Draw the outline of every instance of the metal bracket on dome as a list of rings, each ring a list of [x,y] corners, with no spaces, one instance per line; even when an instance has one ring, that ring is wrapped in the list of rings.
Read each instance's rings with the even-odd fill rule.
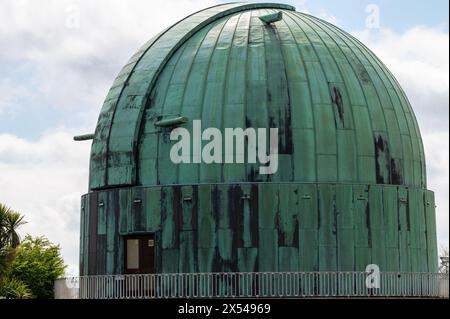
[[[188,122],[188,118],[183,116],[177,116],[179,117],[172,118],[162,119],[154,123],[155,126],[164,127],[171,127],[180,125],[185,123]]]
[[[94,138],[94,133],[90,133],[88,134],[81,135],[75,136],[73,137],[74,141],[80,141],[93,140]]]
[[[269,24],[282,20],[283,15],[281,11],[279,11],[279,12],[262,16],[259,17],[260,20],[267,24]]]

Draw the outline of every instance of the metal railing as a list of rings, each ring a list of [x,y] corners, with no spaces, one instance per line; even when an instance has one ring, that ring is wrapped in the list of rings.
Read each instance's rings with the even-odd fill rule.
[[[61,296],[77,296],[82,299],[115,299],[138,298],[272,298],[343,297],[419,297],[448,298],[449,294],[448,274],[430,273],[380,273],[374,277],[365,272],[272,272],[228,273],[179,273],[157,274],[127,275],[107,275],[75,277],[58,279],[55,285],[61,294],[61,286],[67,285],[68,289],[72,289],[70,293],[62,293]]]

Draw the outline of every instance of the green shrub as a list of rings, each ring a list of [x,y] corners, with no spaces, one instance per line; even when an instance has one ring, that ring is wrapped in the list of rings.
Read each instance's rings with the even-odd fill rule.
[[[26,284],[16,278],[4,277],[0,281],[0,299],[28,299],[33,297],[31,290],[27,286]]]
[[[29,287],[33,296],[37,298],[42,298],[49,299],[53,298],[54,280],[64,274],[65,267],[63,259],[60,253],[60,246],[52,244],[49,240],[44,237],[38,237],[34,238],[27,235],[16,251],[15,257],[10,266],[9,276],[19,280]]]

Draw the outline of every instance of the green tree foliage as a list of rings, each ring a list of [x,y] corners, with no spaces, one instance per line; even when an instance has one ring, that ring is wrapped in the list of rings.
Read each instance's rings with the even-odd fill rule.
[[[17,229],[25,223],[23,215],[0,203],[0,299],[9,298],[52,298],[54,280],[63,274],[65,269],[63,260],[60,254],[60,247],[51,243],[44,237],[40,237],[34,238],[28,235],[22,243]]]
[[[0,204],[0,252],[8,247],[16,248],[20,243],[20,237],[16,230],[21,226],[27,222],[23,221],[24,216],[1,203]]]
[[[44,237],[32,237],[27,235],[24,240],[16,250],[16,255],[10,266],[10,276],[19,280],[29,287],[34,297],[39,298],[53,298],[53,288],[55,279],[63,275],[66,267],[62,258],[59,245],[52,244],[49,240]]]
[[[7,274],[9,269],[10,269],[10,265],[15,256],[15,249],[12,248],[8,246],[1,249],[0,250],[0,279]]]
[[[32,292],[26,284],[16,278],[4,277],[0,279],[0,299],[4,298],[13,299],[28,299],[33,297]]]

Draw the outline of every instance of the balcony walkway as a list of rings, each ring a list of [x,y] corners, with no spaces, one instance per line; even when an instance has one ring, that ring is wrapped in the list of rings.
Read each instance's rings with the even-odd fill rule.
[[[125,275],[104,275],[60,278],[55,283],[55,298],[106,299],[153,298],[327,298],[359,298],[363,297],[372,298],[449,298],[448,274],[432,273],[412,273],[384,272],[377,275],[364,272],[298,272],[236,273],[228,272],[226,273],[181,273],[159,274]]]

